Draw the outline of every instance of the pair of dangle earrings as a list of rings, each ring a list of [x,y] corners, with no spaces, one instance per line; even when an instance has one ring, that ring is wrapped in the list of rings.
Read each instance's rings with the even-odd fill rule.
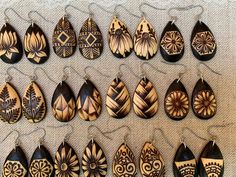
[[[159,108],[158,94],[152,82],[147,78],[143,68],[145,64],[146,65],[150,66],[154,70],[163,74],[167,74],[164,72],[159,70],[149,63],[147,62],[143,62],[140,67],[142,71],[141,78],[134,92],[132,101],[133,103],[133,108],[136,115],[141,118],[145,119],[149,119],[153,117],[157,112]],[[131,103],[130,94],[125,84],[121,79],[122,75],[121,68],[122,70],[122,66],[127,67],[135,77],[140,78],[140,76],[136,75],[133,71],[129,66],[125,64],[121,64],[119,67],[119,71],[116,78],[114,79],[108,89],[106,99],[106,107],[108,112],[111,117],[119,119],[123,118],[128,115],[131,109]]]
[[[212,72],[218,75],[220,75],[221,74],[213,70],[207,65],[204,63],[200,62],[197,67],[198,69],[198,74],[200,78],[196,83],[193,90],[191,98],[191,106],[195,116],[201,119],[206,120],[211,118],[216,114],[217,108],[216,96],[211,87],[204,79],[201,71],[200,70],[200,66],[201,64],[205,66]],[[180,120],[184,119],[187,115],[189,111],[190,107],[190,102],[189,97],[187,91],[185,87],[181,81],[183,75],[186,71],[186,66],[185,66],[181,64],[177,64],[177,65],[185,67],[185,72],[179,74],[179,78],[175,79],[171,84],[167,90],[164,101],[164,107],[166,115],[173,120]]]

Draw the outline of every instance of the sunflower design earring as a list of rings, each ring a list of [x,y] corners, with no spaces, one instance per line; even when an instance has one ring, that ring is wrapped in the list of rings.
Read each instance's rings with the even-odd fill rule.
[[[116,5],[114,10],[114,14],[113,19],[110,25],[108,32],[108,41],[110,49],[114,56],[118,58],[125,58],[129,56],[132,52],[133,48],[133,40],[124,22],[121,21],[117,12],[118,7],[121,7],[128,12],[132,16],[140,18],[140,17],[132,13],[122,5]]]
[[[21,41],[19,36],[17,32],[12,25],[10,25],[9,21],[10,21],[8,16],[6,13],[11,10],[13,12],[21,19],[24,19],[12,8],[6,8],[4,11],[5,18],[5,23],[1,29],[0,32],[0,58],[6,63],[12,64],[16,63],[20,61],[23,55],[23,49]]]
[[[72,125],[66,124],[67,125],[56,126],[58,127],[52,126],[48,126],[46,127],[53,128],[59,128],[68,127],[71,129],[69,133],[65,134],[65,136],[63,141],[60,145],[56,153],[54,163],[55,173],[56,177],[79,177],[80,169],[79,159],[75,151],[68,142],[69,139],[74,129]]]
[[[201,119],[209,119],[213,117],[216,113],[217,109],[217,106],[216,97],[212,89],[208,83],[204,80],[202,72],[200,70],[200,66],[201,64],[208,68],[209,70],[215,74],[220,75],[222,75],[212,69],[207,65],[204,63],[200,62],[198,65],[198,74],[200,77],[195,86],[192,93],[192,103],[191,101],[193,111],[195,115],[196,116]]]
[[[94,140],[95,137],[96,136],[91,134],[91,130],[92,128],[96,128],[102,135],[108,139],[112,139],[106,135],[97,127],[93,125],[90,125],[88,128],[88,137],[90,140],[84,151],[82,158],[82,167],[83,173],[85,177],[105,177],[107,174],[107,170],[108,166],[105,154],[104,153],[104,152],[98,143]]]
[[[146,18],[146,14],[142,9],[142,8],[144,5],[148,6],[157,10],[165,10],[167,9],[163,9],[157,8],[146,3],[142,3],[139,7],[139,9],[142,15],[141,16],[141,20],[136,29],[136,31],[134,35],[134,51],[137,57],[143,60],[148,60],[153,58],[157,52],[158,48],[158,44],[157,37],[154,27],[151,24]]]
[[[30,11],[28,14],[29,22],[31,23],[27,30],[26,31],[24,38],[24,49],[27,59],[31,62],[35,64],[41,64],[46,62],[49,57],[50,51],[50,49],[48,41],[45,34],[44,33],[40,27],[35,23],[31,17],[32,13],[36,13],[38,15],[44,20],[53,24],[54,23],[50,21],[43,17],[39,12],[35,11]]]
[[[182,66],[186,69],[185,70],[184,72],[180,72],[178,78],[174,80],[167,90],[166,95],[165,93],[164,106],[165,112],[169,118],[170,118],[173,120],[180,120],[184,119],[187,115],[189,111],[189,103],[190,105],[189,97],[187,91],[184,86],[181,80],[184,74],[186,73],[187,69],[185,65],[181,64],[177,64],[162,62],[171,65],[175,65]]]
[[[3,165],[2,174],[3,177],[27,177],[28,175],[28,164],[26,156],[23,150],[20,146],[20,140],[19,142],[20,133],[16,130],[14,130],[10,132],[1,142],[2,143],[14,132],[18,133],[17,134],[17,138],[15,140],[15,146],[13,149],[6,158]]]

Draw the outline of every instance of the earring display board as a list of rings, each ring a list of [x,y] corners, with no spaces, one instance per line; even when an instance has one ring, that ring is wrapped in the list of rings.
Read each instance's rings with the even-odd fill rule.
[[[150,141],[154,128],[161,127],[174,147],[173,149],[166,143],[160,132],[156,132],[156,140],[155,145],[162,155],[166,167],[166,176],[173,177],[172,164],[176,152],[180,144],[181,127],[188,127],[204,138],[210,138],[206,130],[209,125],[213,125],[233,122],[235,124],[225,128],[216,128],[212,131],[217,137],[217,144],[221,149],[225,162],[225,177],[235,177],[236,145],[235,119],[236,111],[236,5],[235,0],[227,1],[211,0],[198,1],[205,9],[202,18],[214,34],[217,41],[217,52],[214,58],[205,63],[223,75],[219,76],[214,74],[202,65],[203,77],[211,86],[217,98],[218,109],[216,114],[211,120],[202,120],[196,117],[191,109],[186,118],[180,121],[173,121],[165,114],[164,105],[164,99],[166,91],[173,80],[177,78],[181,67],[162,63],[163,59],[159,50],[153,59],[148,61],[153,65],[166,72],[166,76],[151,69],[146,70],[147,77],[152,82],[158,93],[159,109],[153,118],[149,119],[138,118],[132,107],[129,114],[123,119],[112,118],[106,110],[106,94],[111,83],[116,76],[120,64],[124,63],[130,66],[136,73],[141,72],[140,65],[142,61],[132,52],[128,58],[122,59],[115,58],[109,48],[107,34],[113,17],[95,5],[91,7],[94,14],[94,18],[103,36],[104,47],[101,56],[94,60],[87,60],[81,55],[78,45],[74,54],[68,58],[60,58],[53,52],[52,37],[56,25],[64,14],[63,7],[69,3],[86,11],[89,2],[81,1],[60,0],[56,2],[45,0],[40,1],[28,0],[18,1],[14,0],[5,4],[0,3],[0,15],[8,7],[12,7],[22,16],[26,18],[29,10],[36,10],[55,24],[48,23],[34,13],[33,18],[44,32],[50,45],[50,55],[48,60],[40,66],[44,68],[50,77],[59,83],[62,77],[64,66],[72,66],[83,76],[83,69],[88,65],[94,67],[103,73],[109,74],[110,78],[105,78],[92,69],[88,70],[91,80],[100,92],[103,104],[101,114],[95,122],[81,120],[77,115],[68,123],[74,126],[74,131],[68,142],[77,153],[81,163],[83,152],[89,141],[87,137],[87,129],[89,125],[95,125],[105,131],[110,131],[123,125],[131,127],[131,134],[128,138],[127,143],[134,154],[137,166],[139,168],[139,160],[141,151],[146,141]],[[49,80],[42,71],[37,71],[37,82],[44,94],[48,109],[45,118],[37,123],[30,123],[23,115],[19,122],[10,125],[0,121],[1,139],[13,129],[16,129],[22,133],[26,133],[43,126],[46,130],[45,145],[53,157],[61,143],[65,134],[69,131],[66,127],[58,129],[47,128],[46,126],[57,126],[65,124],[54,118],[51,108],[51,100],[55,89],[57,85]],[[185,52],[179,63],[186,65],[188,69],[182,80],[190,97],[198,78],[197,73],[197,65],[199,61],[193,56],[190,45],[191,32],[196,22],[195,15],[199,12],[197,8],[184,12],[175,12],[179,19],[176,23],[181,32],[185,42]],[[96,139],[106,155],[108,166],[107,176],[112,176],[112,161],[117,150],[122,142],[127,130],[124,128],[112,134],[112,140],[107,139],[93,130],[96,135]],[[159,42],[162,31],[170,19],[166,11],[158,11],[146,6],[142,8],[146,13],[146,17],[155,29]],[[29,162],[32,155],[38,144],[38,138],[43,134],[39,131],[31,135],[21,138],[21,146],[25,153]],[[17,90],[21,98],[24,92],[30,81],[28,78],[14,69],[9,72],[13,78],[11,82]],[[185,134],[187,144],[197,159],[207,143],[191,134]],[[70,15],[69,19],[78,37],[80,29],[88,16],[72,8],[67,10]],[[12,12],[8,11],[9,22],[17,31],[22,42],[29,23],[21,20]],[[118,8],[119,17],[127,26],[132,36],[135,32],[140,19],[130,15],[124,9]],[[0,144],[0,174],[5,159],[14,146],[14,139],[17,135],[13,133],[9,138]],[[122,79],[130,93],[131,100],[139,81],[128,69],[124,69]],[[70,86],[76,97],[84,81],[68,68],[68,77],[66,81]],[[180,0],[158,1],[151,0],[147,2],[157,7],[168,8],[178,6],[186,6],[190,5],[188,0]],[[22,60],[13,66],[24,72],[31,75],[37,66],[29,61],[24,54]],[[129,0],[119,0],[129,11],[140,16],[138,5],[143,1]],[[114,7],[115,1],[99,0],[95,2],[111,11]],[[1,73],[5,73],[10,65],[1,61]],[[0,74],[0,83],[4,84],[5,76]],[[0,25],[4,24],[3,14],[0,19]],[[138,177],[142,174],[137,167]]]

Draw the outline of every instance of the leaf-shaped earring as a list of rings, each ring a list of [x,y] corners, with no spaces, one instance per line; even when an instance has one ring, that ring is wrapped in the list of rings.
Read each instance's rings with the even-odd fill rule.
[[[88,135],[89,139],[91,139],[85,149],[82,158],[82,167],[83,173],[85,177],[105,177],[107,174],[107,170],[108,166],[105,154],[104,152],[98,143],[94,140],[94,136],[90,133],[90,131],[93,127],[97,129],[102,135],[109,139],[111,138],[107,136],[99,129],[99,128],[93,125],[90,125],[88,128]]]
[[[9,73],[9,70],[15,67],[9,67],[6,72],[7,77],[4,84],[0,86],[0,120],[1,120],[10,124],[13,124],[19,121],[21,117],[22,113],[22,111],[21,100],[17,91],[13,85],[9,82],[13,79],[12,78]]]
[[[52,38],[53,49],[56,55],[62,58],[67,58],[71,56],[75,53],[76,50],[77,42],[76,34],[73,27],[68,18],[69,16],[66,10],[71,5],[67,5],[64,10],[65,11],[65,15],[59,20],[54,30]]]
[[[6,8],[4,11],[5,19],[5,23],[1,29],[0,32],[0,58],[6,63],[13,64],[18,62],[21,60],[23,53],[23,49],[21,41],[19,36],[17,32],[9,23],[9,18],[6,13],[8,11],[6,10],[11,10],[18,15],[18,17],[22,18],[14,9],[10,8]]]
[[[121,119],[125,117],[130,112],[131,106],[131,102],[130,95],[128,89],[125,84],[121,79],[122,74],[119,67],[119,71],[116,78],[114,79],[108,89],[106,99],[106,107],[108,112],[110,116],[114,118]],[[122,66],[121,64],[120,67]]]
[[[198,65],[198,74],[200,77],[195,86],[192,93],[192,103],[191,101],[193,111],[195,115],[196,116],[201,119],[209,119],[213,117],[215,115],[217,110],[217,106],[216,97],[212,89],[208,83],[204,80],[202,72],[200,70],[200,65],[202,64],[207,67],[210,71],[218,75],[222,75],[212,69],[207,65],[204,63],[200,62]]]
[[[55,155],[54,165],[55,171],[55,175],[58,177],[66,176],[69,177],[79,177],[80,169],[79,159],[75,151],[70,145],[67,141],[69,140],[70,136],[73,132],[73,126],[72,126],[68,124],[64,125],[55,127],[53,126],[49,126],[47,127],[54,128],[59,128],[66,127],[70,127],[71,131],[65,135],[63,142],[60,145]]]
[[[31,158],[29,167],[29,171],[30,177],[37,177],[41,176],[48,177],[54,177],[55,172],[54,169],[54,165],[53,160],[51,156],[49,151],[47,149],[43,144],[44,138],[46,134],[46,132],[44,128],[38,128],[27,134],[23,134],[23,136],[27,136],[39,130],[43,130],[44,134],[39,140],[39,144],[35,150]]]
[[[155,133],[157,130],[161,132],[167,143],[173,148],[173,147],[166,138],[162,129],[158,128],[155,128],[153,132],[153,137],[152,141],[146,141],[144,145],[141,152],[139,161],[140,169],[141,173],[143,177],[151,176],[160,177],[164,177],[165,175],[165,165],[164,160],[161,154],[154,144],[155,142]]]
[[[27,59],[31,62],[35,64],[41,64],[47,61],[48,57],[49,59],[50,49],[49,44],[47,40],[46,36],[40,27],[36,24],[35,24],[30,16],[32,13],[36,13],[46,21],[49,22],[51,22],[46,19],[40,14],[36,11],[30,11],[28,14],[31,24],[30,25],[26,31],[24,38],[24,49]]]
[[[166,115],[173,120],[180,120],[184,119],[187,115],[189,111],[189,99],[188,94],[182,82],[181,81],[183,75],[186,71],[186,66],[182,64],[173,64],[169,63],[169,65],[177,65],[185,67],[185,72],[181,73],[179,73],[179,78],[174,80],[169,87],[165,95],[164,103],[164,107]]]
[[[127,177],[132,177],[136,176],[137,172],[137,168],[135,164],[135,157],[132,151],[127,144],[127,138],[130,133],[131,129],[127,126],[122,126],[110,132],[106,132],[108,133],[112,133],[122,128],[127,128],[129,132],[124,136],[124,141],[119,147],[114,156],[112,167],[113,176],[120,177],[126,176]],[[123,163],[120,163],[121,162]]]
[[[14,148],[9,154],[6,158],[3,165],[2,174],[3,177],[8,177],[12,176],[19,177],[27,177],[28,175],[28,164],[26,156],[23,150],[20,146],[19,140],[19,132],[15,130],[13,130],[5,137],[1,143],[11,134],[14,132],[17,132],[18,136],[15,141],[15,146]]]
[[[152,82],[148,79],[147,78],[144,70],[143,67],[145,64],[148,65],[154,69],[154,70],[163,74],[167,74],[166,73],[160,70],[149,63],[147,62],[145,62],[141,64],[141,71],[142,69],[141,79],[134,92],[133,101],[133,106],[135,114],[141,118],[145,119],[149,119],[153,117],[157,112],[159,107],[158,96],[157,92]]]
[[[179,29],[175,24],[176,20],[177,22],[177,17],[175,16],[171,16],[170,14],[171,10],[179,9],[177,8],[170,8],[168,11],[168,13],[172,20],[168,22],[163,31],[161,36],[160,43],[160,51],[163,58],[165,60],[169,62],[176,62],[180,60],[183,56],[184,52],[184,40],[182,35]]]
[[[213,34],[207,25],[201,21],[201,16],[204,11],[204,8],[200,5],[194,5],[196,6],[192,6],[192,8],[197,8],[197,7],[201,8],[201,12],[197,15],[197,21],[192,31],[191,38],[191,48],[194,56],[199,60],[203,61],[207,61],[211,59],[215,56],[217,48],[216,40]]]

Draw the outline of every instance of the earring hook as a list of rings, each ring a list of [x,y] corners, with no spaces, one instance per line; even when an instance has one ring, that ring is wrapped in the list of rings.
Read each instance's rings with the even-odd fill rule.
[[[94,70],[102,76],[107,77],[105,78],[109,78],[111,77],[107,75],[99,71],[99,70],[92,66],[86,66],[84,69],[85,76],[84,77],[85,80],[87,80],[91,77],[87,74],[87,70],[90,68]]]
[[[12,11],[21,19],[24,21],[28,22],[30,21],[26,19],[21,16],[17,11],[12,8],[7,8],[4,10],[4,14],[5,18],[4,16],[5,24],[7,21],[8,23],[10,19],[8,15],[7,16],[7,11],[11,10]]]
[[[70,127],[71,130],[65,135],[64,140],[63,142],[68,141],[71,135],[74,131],[74,127],[73,126],[69,124],[64,124],[66,125],[54,126],[46,126],[49,128],[57,128],[55,129],[65,127]]]
[[[29,10],[28,17],[29,18],[32,25],[35,23],[35,22],[32,17],[33,12],[34,13],[41,17],[41,18],[47,22],[48,22],[52,24],[53,24],[53,22],[47,19],[37,11],[35,11],[31,10],[30,12]]]
[[[65,81],[68,77],[67,72],[66,74],[66,69],[69,68],[73,70],[76,74],[86,81],[86,80],[85,76],[83,76],[76,70],[71,66],[65,66],[63,69],[63,75],[62,80]]]
[[[75,6],[69,4],[65,6],[64,11],[65,14],[64,17],[69,17],[69,13],[67,11],[68,8],[71,7],[85,14],[89,14],[91,13],[80,9]]]
[[[218,75],[222,75],[222,74],[214,70],[206,64],[202,62],[200,62],[197,64],[198,74],[202,80],[203,81],[204,80],[202,71],[200,69],[200,65],[203,65],[209,70],[213,73]]]
[[[94,14],[92,11],[91,7],[93,6],[91,5],[95,5],[104,11],[110,14],[112,14],[114,13],[107,10],[98,4],[94,2],[93,2],[89,4],[88,7],[89,12],[90,16],[93,16]]]
[[[19,140],[20,134],[18,130],[11,130],[13,131],[9,132],[1,142],[0,144],[4,142],[13,132],[16,132],[17,134],[17,136],[15,140],[15,147],[20,145],[20,141]]]
[[[5,80],[6,82],[10,82],[11,81],[13,77],[10,75],[10,71],[11,69],[15,69],[17,71],[21,74],[25,76],[30,78],[30,80],[33,80],[34,79],[33,76],[31,76],[23,72],[17,68],[13,66],[9,66],[11,67],[7,68],[6,72],[7,78]]]
[[[130,66],[123,63],[124,64],[120,64],[119,67],[119,72],[117,74],[118,79],[119,78],[123,76],[122,70],[122,66],[124,66],[130,70],[130,71],[135,77],[140,78],[140,76],[135,73]]]
[[[178,77],[177,83],[178,82],[183,78],[183,76],[187,71],[187,66],[183,64],[177,63],[169,63],[165,61],[161,61],[161,62],[166,64],[169,65],[180,66],[184,67],[184,71],[183,72],[179,72]]]
[[[91,133],[91,129],[94,128],[96,128],[100,134],[101,134],[106,138],[110,140],[112,140],[112,138],[111,138],[108,136],[107,136],[105,132],[104,132],[98,127],[94,125],[90,125],[88,128],[88,139],[92,139],[92,143],[93,141],[96,136]]]
[[[33,76],[35,80],[39,78],[38,77],[36,73],[37,70],[41,70],[51,82],[53,82],[56,86],[57,84],[57,82],[52,79],[43,68],[39,67],[36,67],[34,70],[34,76]]]
[[[120,4],[119,4],[115,6],[114,11],[114,16],[120,17],[119,16],[119,15],[117,11],[118,7],[124,8],[123,9],[127,12],[129,12],[127,13],[137,18],[141,18],[141,16],[139,16],[131,12],[124,6]]]
[[[155,142],[155,137],[156,131],[159,131],[164,138],[164,139],[168,145],[172,148],[174,148],[174,147],[165,134],[163,130],[164,129],[158,128],[154,128],[152,140],[151,141],[153,145]]]
[[[142,9],[143,6],[148,6],[156,10],[167,10],[164,8],[160,8],[156,7],[144,2],[145,3],[141,3],[139,6],[139,11],[141,12],[141,16],[144,17],[146,17],[146,11],[145,13]]]
[[[148,65],[149,66],[156,71],[163,74],[167,74],[167,73],[163,71],[158,69],[158,68],[153,66],[153,65],[148,62],[144,62],[140,65],[141,71],[141,78],[142,76],[145,80],[146,78],[146,73],[144,69],[144,65]]]
[[[43,130],[43,136],[39,138],[39,148],[41,144],[42,145],[45,139],[46,134],[46,130],[44,128],[38,127],[36,129],[28,133],[20,135],[22,136],[20,137],[31,135],[31,134],[40,130]]]

